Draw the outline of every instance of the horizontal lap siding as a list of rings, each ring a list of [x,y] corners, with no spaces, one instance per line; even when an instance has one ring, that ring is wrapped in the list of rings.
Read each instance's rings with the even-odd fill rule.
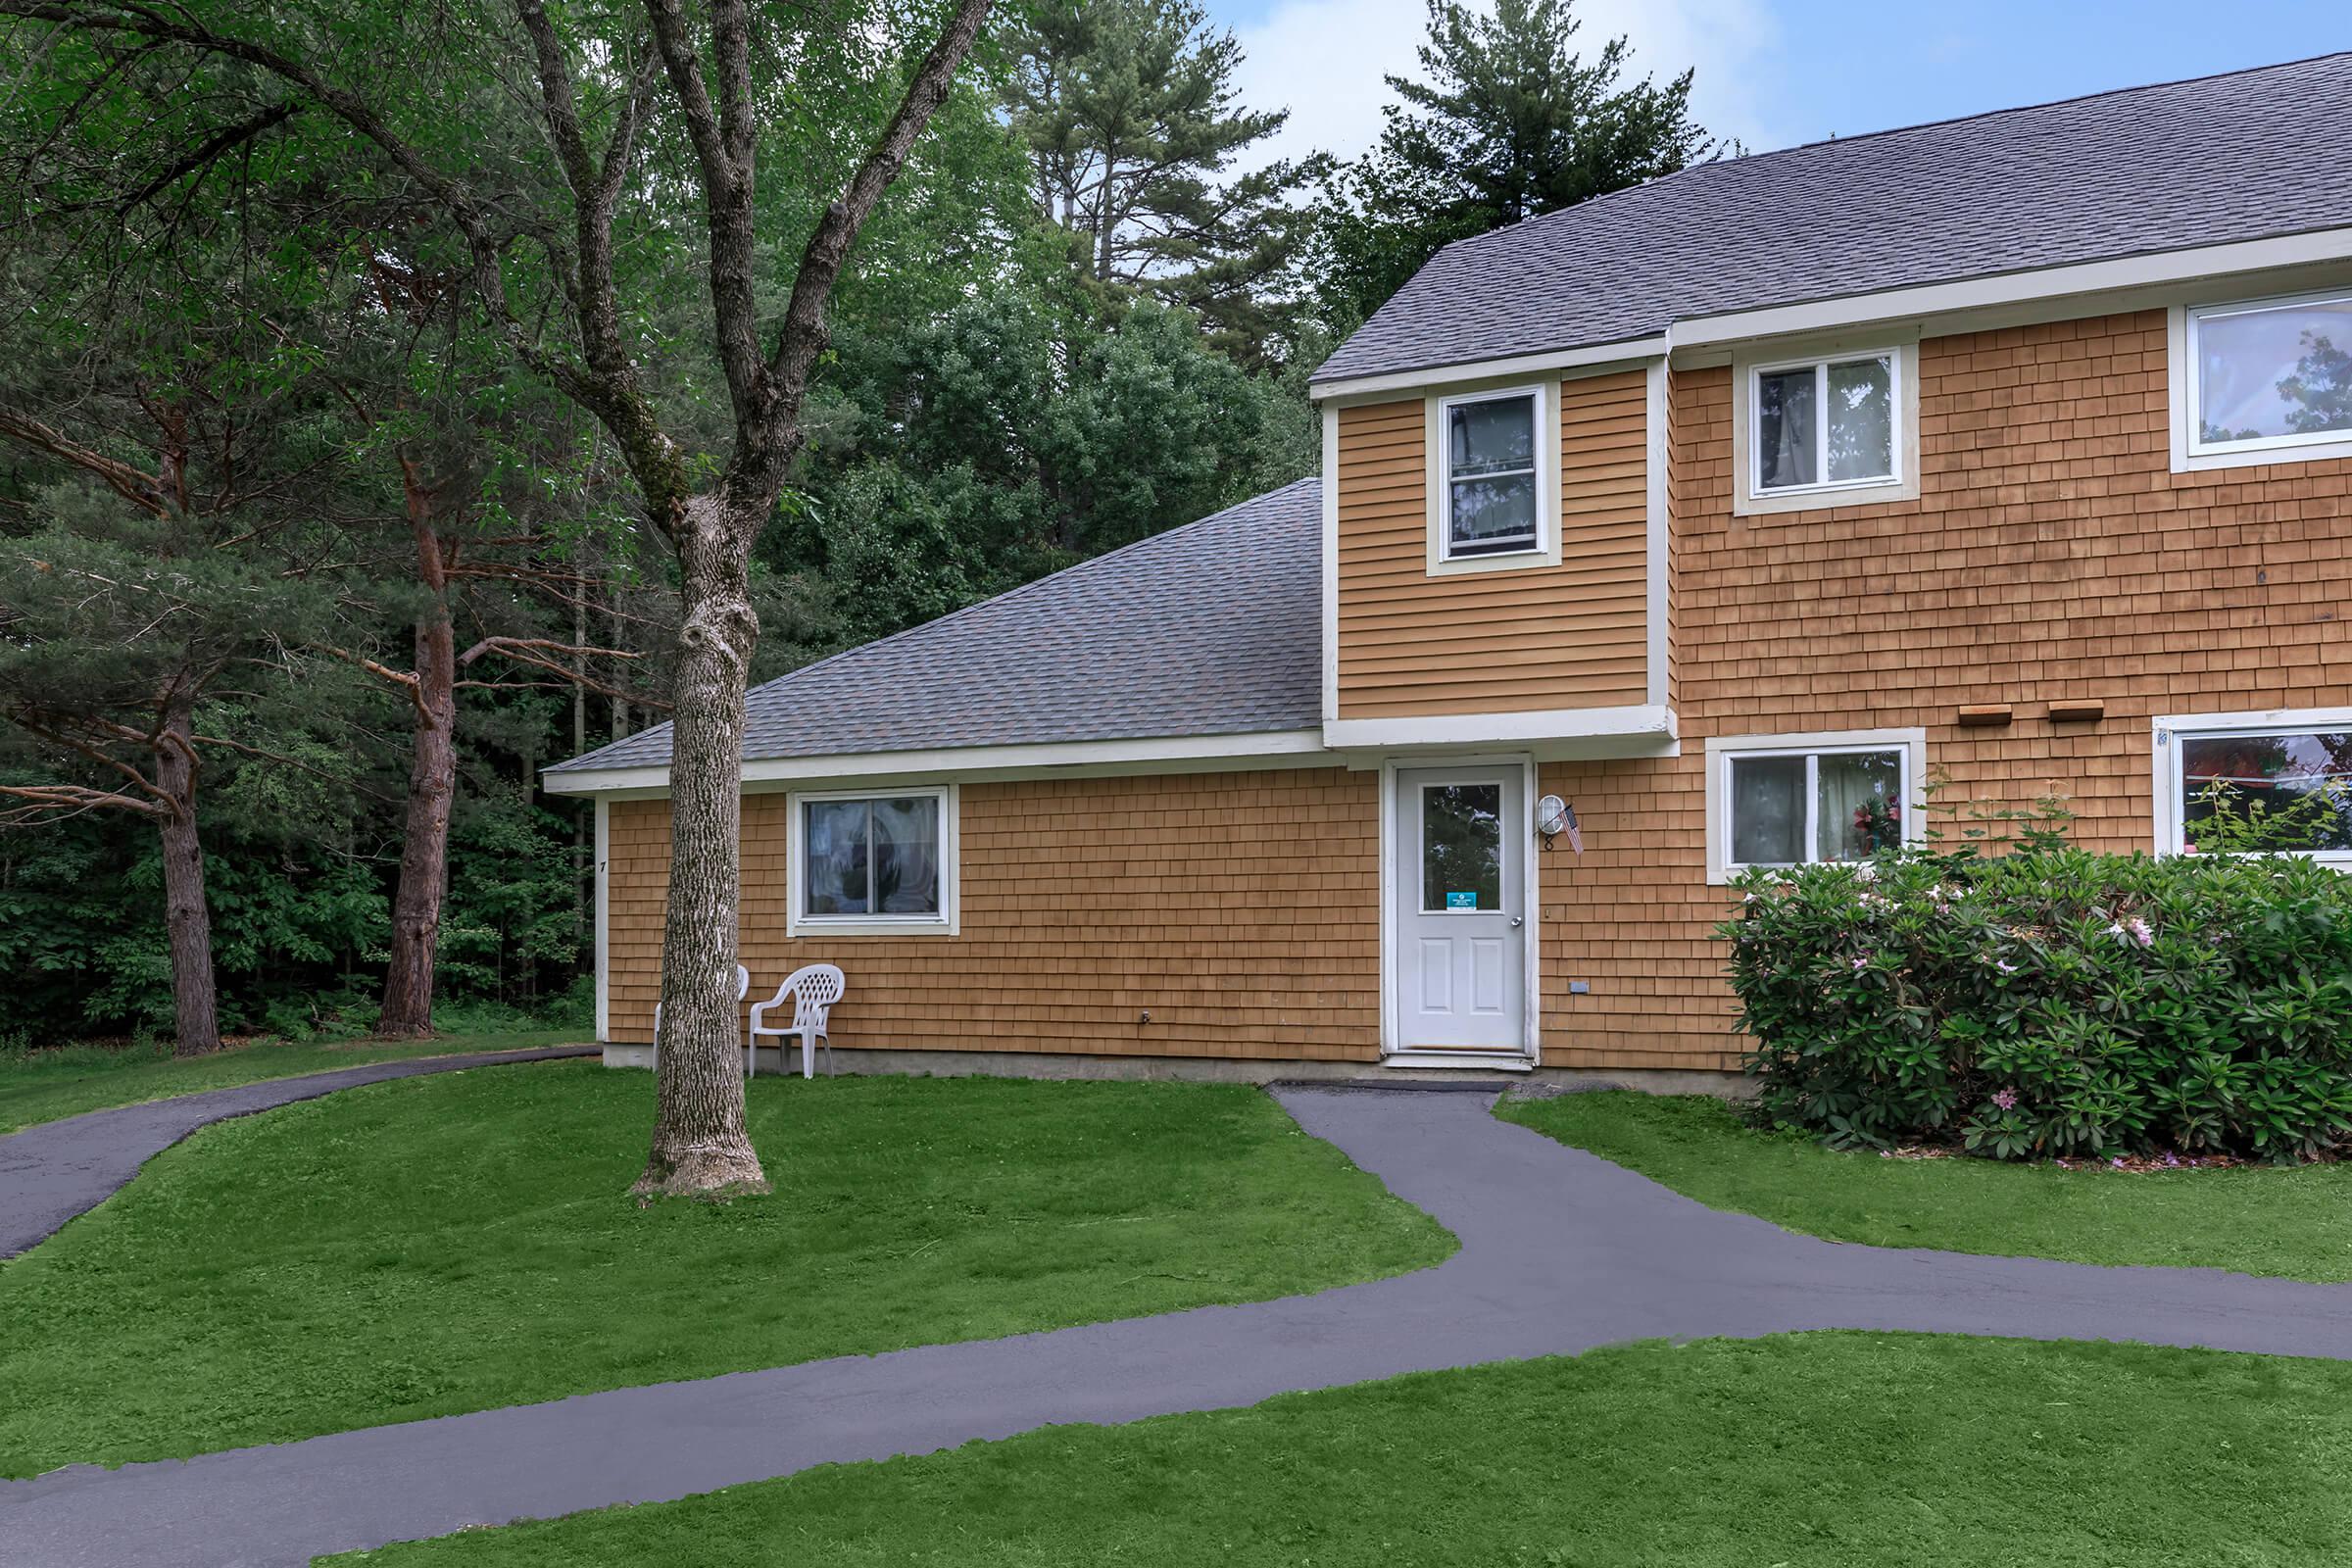
[[[1677,703],[1684,755],[1673,760],[1546,765],[1544,784],[1577,805],[1588,849],[1579,858],[1562,842],[1544,860],[1546,1063],[1568,1067],[1732,1066],[1738,1058],[1721,946],[1706,934],[1731,902],[1704,882],[1704,741],[1708,736],[1922,726],[1951,803],[2024,804],[2048,791],[2068,797],[2079,845],[2128,853],[2152,846],[2151,723],[2154,714],[2351,705],[2352,464],[2336,461],[2170,473],[2165,317],[2148,312],[1924,341],[1920,352],[1922,496],[1917,501],[1741,518],[1731,515],[1731,376],[1724,368],[1680,372],[1672,386]],[[2102,700],[2106,717],[2095,725],[2050,723],[2044,710],[2059,699]],[[2007,728],[1960,729],[1958,708],[2008,703],[2016,714]]]
[[[1646,387],[1642,371],[1568,380],[1561,384],[1561,565],[1431,576],[1427,568],[1425,404],[1416,400],[1343,409],[1339,415],[1339,697],[1341,717],[1402,716],[1640,704],[1646,693]]]
[[[834,1042],[845,1048],[971,1050],[1291,1059],[1377,1059],[1379,1023],[1378,774],[1326,769],[963,785],[961,790],[959,936],[786,938],[786,796],[760,794],[744,799],[742,955],[758,1001],[800,963],[830,960],[845,968],[851,989],[834,1015]],[[668,830],[667,802],[614,802],[610,824],[611,1039],[647,1042],[658,993]]]

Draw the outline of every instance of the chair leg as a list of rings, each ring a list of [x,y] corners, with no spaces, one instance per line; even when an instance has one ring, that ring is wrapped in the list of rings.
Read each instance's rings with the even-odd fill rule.
[[[813,1079],[814,1037],[811,1032],[803,1031],[801,1037],[804,1076],[805,1080]]]

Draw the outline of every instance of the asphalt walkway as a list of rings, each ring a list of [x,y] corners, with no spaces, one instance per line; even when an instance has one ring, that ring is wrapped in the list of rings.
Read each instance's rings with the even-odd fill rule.
[[[396,1059],[284,1079],[270,1080],[92,1112],[40,1124],[0,1138],[0,1260],[27,1250],[123,1186],[145,1161],[204,1126],[364,1084],[507,1062],[524,1062],[599,1054],[596,1046],[567,1046],[543,1049]]]
[[[1282,1090],[1290,1112],[1460,1237],[1460,1252],[1435,1269],[1315,1295],[648,1387],[105,1471],[84,1465],[0,1486],[0,1561],[16,1566],[300,1564],[316,1554],[609,1504],[672,1498],[830,1463],[918,1453],[1064,1422],[1119,1423],[1170,1412],[1247,1406],[1277,1394],[1655,1337],[1751,1336],[1814,1329],[1908,1330],[2048,1339],[2106,1339],[2352,1359],[2352,1289],[2192,1270],[2118,1268],[1839,1245],[1790,1234],[1756,1218],[1715,1211],[1620,1167],[1492,1116],[1487,1095]]]

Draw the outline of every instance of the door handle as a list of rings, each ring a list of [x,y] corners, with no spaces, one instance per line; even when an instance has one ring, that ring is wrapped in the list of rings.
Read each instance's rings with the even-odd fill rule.
[[[1509,920],[1510,927],[1515,929],[1520,928],[1523,924],[1523,917],[1518,915],[1512,915]]]

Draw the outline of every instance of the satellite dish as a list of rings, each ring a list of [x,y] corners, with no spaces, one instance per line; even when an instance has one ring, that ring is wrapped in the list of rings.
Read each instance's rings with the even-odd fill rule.
[[[1538,833],[1548,838],[1560,832],[1568,823],[1568,808],[1560,797],[1553,795],[1545,795],[1537,803],[1536,815]]]

